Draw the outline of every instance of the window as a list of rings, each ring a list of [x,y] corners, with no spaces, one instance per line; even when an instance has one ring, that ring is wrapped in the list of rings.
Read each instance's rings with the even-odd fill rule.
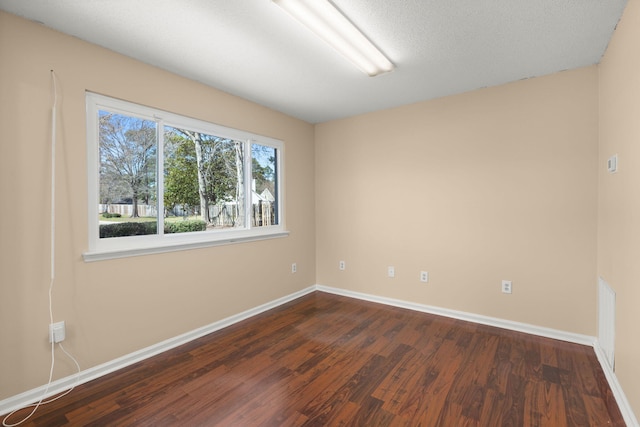
[[[89,252],[83,256],[88,261],[284,236],[281,187],[283,143],[277,140],[87,92],[87,124],[89,200]]]

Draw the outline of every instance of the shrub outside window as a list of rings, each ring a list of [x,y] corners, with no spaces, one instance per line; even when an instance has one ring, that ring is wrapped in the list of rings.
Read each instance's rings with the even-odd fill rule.
[[[284,143],[274,139],[87,92],[87,124],[89,203],[89,251],[83,255],[86,261],[175,250],[285,236],[282,211],[282,163]]]

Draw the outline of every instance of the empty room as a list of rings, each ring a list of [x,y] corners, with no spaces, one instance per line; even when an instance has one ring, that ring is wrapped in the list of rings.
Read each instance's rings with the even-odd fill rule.
[[[3,425],[186,426],[637,426],[640,409],[640,261],[640,2],[634,0],[399,1],[223,0],[168,1],[0,0],[0,349],[0,415]]]

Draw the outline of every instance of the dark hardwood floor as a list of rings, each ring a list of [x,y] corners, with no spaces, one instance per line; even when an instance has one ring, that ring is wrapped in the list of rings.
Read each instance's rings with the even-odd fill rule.
[[[323,293],[315,292],[275,309],[78,387],[69,395],[40,409],[25,425],[41,426],[425,426],[624,426],[623,420],[592,348]],[[9,422],[20,419],[26,412],[18,412]]]

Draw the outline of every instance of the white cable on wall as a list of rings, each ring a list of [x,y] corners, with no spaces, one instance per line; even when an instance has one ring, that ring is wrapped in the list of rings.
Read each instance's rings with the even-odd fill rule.
[[[50,255],[50,279],[48,293],[49,325],[53,323],[53,310],[52,297],[55,278],[55,196],[56,159],[55,157],[56,151],[56,137],[57,107],[57,87],[56,76],[53,70],[51,70],[51,76],[53,95],[53,102],[51,116],[51,226],[50,240],[51,244]],[[55,343],[52,338],[51,347],[51,360],[48,383],[38,402],[13,411],[5,416],[2,422],[2,426],[7,427],[14,427],[23,423],[27,420],[35,413],[39,406],[52,402],[70,393],[75,387],[79,380],[79,375],[75,384],[68,390],[54,398],[45,401],[44,398],[47,394],[52,381],[55,362]],[[8,419],[14,414],[20,410],[28,408],[33,406],[33,410],[21,420],[16,423],[8,423]],[[61,349],[75,364],[79,374],[81,370],[77,360],[65,350],[61,343],[57,343]]]

